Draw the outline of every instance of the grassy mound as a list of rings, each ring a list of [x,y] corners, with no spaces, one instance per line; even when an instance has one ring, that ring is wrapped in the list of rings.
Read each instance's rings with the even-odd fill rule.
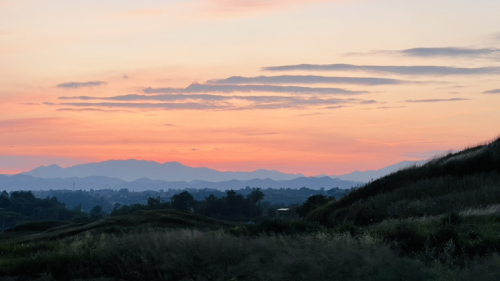
[[[405,218],[444,214],[448,212],[458,212],[470,208],[482,208],[486,206],[500,203],[500,138],[493,142],[464,150],[456,153],[451,153],[443,157],[433,160],[422,166],[404,169],[369,183],[362,187],[351,192],[338,201],[320,207],[308,214],[308,220],[317,221],[326,226],[333,227],[349,222],[355,225],[368,225],[380,222],[389,218]]]
[[[163,209],[161,210],[142,210],[121,216],[115,216],[91,223],[85,224],[79,224],[63,222],[46,221],[44,222],[34,222],[20,225],[9,231],[0,234],[0,241],[25,242],[37,240],[53,240],[82,234],[87,232],[98,233],[125,233],[147,229],[162,228],[193,228],[203,230],[215,230],[235,225],[228,222],[218,220],[197,214],[184,212],[171,209]]]

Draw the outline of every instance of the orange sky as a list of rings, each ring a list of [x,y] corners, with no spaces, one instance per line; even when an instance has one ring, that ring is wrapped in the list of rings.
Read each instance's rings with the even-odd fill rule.
[[[500,11],[500,2],[491,0],[476,1],[414,0],[400,2],[373,0],[302,1],[258,0],[233,1],[213,0],[155,1],[86,2],[0,0],[0,173],[14,173],[53,163],[63,166],[114,159],[138,159],[162,162],[177,161],[190,166],[203,166],[226,171],[248,171],[264,168],[309,175],[346,173],[356,170],[376,169],[405,160],[424,159],[451,149],[459,149],[492,139],[500,134],[500,20],[496,11]]]

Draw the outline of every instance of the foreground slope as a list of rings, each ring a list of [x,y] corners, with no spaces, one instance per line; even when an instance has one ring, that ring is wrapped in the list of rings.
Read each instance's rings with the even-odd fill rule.
[[[169,209],[163,209],[159,210],[142,210],[120,216],[115,216],[87,224],[82,224],[54,221],[46,221],[26,223],[19,225],[12,229],[0,234],[0,242],[24,242],[42,240],[52,240],[84,234],[90,232],[93,234],[106,233],[136,232],[146,230],[161,228],[175,229],[180,228],[184,229],[215,230],[234,225],[231,223],[210,218],[202,215]]]
[[[338,225],[348,221],[358,225],[365,225],[379,222],[388,218],[398,218],[415,217],[442,214],[448,212],[458,212],[466,209],[483,208],[489,205],[500,204],[500,138],[490,143],[474,147],[433,160],[422,166],[409,167],[369,183],[349,193],[340,200],[321,207],[308,214],[308,219],[330,226]]]

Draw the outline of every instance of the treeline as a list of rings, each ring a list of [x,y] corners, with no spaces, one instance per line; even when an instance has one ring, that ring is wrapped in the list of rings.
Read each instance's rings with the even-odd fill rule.
[[[87,223],[101,219],[109,215],[113,216],[127,214],[139,210],[169,209],[171,208],[196,213],[223,220],[234,221],[251,221],[258,217],[268,216],[275,217],[279,208],[289,207],[290,211],[280,214],[281,217],[295,218],[304,216],[311,210],[336,198],[329,193],[340,197],[345,191],[335,188],[327,191],[304,188],[296,190],[282,189],[278,190],[254,188],[249,187],[238,191],[232,190],[224,192],[209,190],[196,190],[192,193],[187,191],[178,192],[169,197],[160,192],[131,192],[125,189],[117,191],[107,190],[89,191],[48,191],[44,192],[18,191],[8,193],[4,190],[0,195],[0,232],[24,222],[48,220],[61,221],[69,221],[77,223]],[[273,204],[269,202],[266,193],[275,198],[281,196],[283,200]],[[299,197],[304,199],[299,204],[285,204],[291,197],[295,203]],[[144,203],[121,204],[117,202],[133,202],[139,200]],[[50,194],[58,196],[47,196],[43,198],[37,198],[35,194],[39,196]],[[204,198],[198,199],[201,194],[206,194]],[[114,204],[109,201],[116,200]]]
[[[136,192],[126,189],[114,190],[108,189],[84,191],[85,190],[55,190],[33,191],[34,195],[39,198],[56,197],[70,209],[73,209],[81,204],[83,212],[88,212],[96,205],[102,206],[103,211],[107,213],[111,212],[116,204],[132,206],[136,204],[147,205],[149,198],[156,198],[160,197],[162,202],[170,202],[174,195],[187,191],[198,201],[202,201],[206,198],[212,195],[218,198],[225,197],[227,192],[219,190],[205,188],[203,189],[195,189],[183,190],[173,189],[165,190]],[[276,208],[289,206],[295,204],[301,204],[307,200],[310,196],[317,195],[322,195],[329,197],[341,198],[348,190],[335,187],[330,189],[321,189],[317,190],[304,187],[299,189],[283,188],[278,189],[268,188],[260,188],[265,195],[265,203]],[[254,188],[248,187],[241,189],[234,189],[237,195],[248,196]]]
[[[201,200],[197,200],[187,190],[173,196],[170,202],[162,201],[160,197],[153,198],[149,198],[146,205],[140,204],[124,205],[116,204],[110,215],[112,216],[128,214],[137,210],[166,209],[171,208],[184,211],[190,211],[207,216],[218,219],[233,221],[252,221],[254,218],[263,216],[270,217],[276,217],[278,208],[283,207],[283,205],[271,204],[267,201],[263,201],[265,194],[260,188],[253,188],[245,197],[233,190],[226,191],[226,196],[218,197],[212,194]],[[305,217],[312,210],[329,202],[336,202],[335,196],[326,196],[322,194],[316,194],[307,198],[303,204],[298,204],[288,205],[287,211],[280,214],[281,218],[285,216],[289,218]]]
[[[43,199],[35,197],[31,191],[17,191],[9,193],[4,191],[0,193],[0,230],[4,230],[15,226],[20,223],[30,221],[53,220],[63,221],[86,222],[101,219],[103,215],[102,207],[96,206],[87,213],[83,212],[81,204],[72,209],[68,209],[65,204],[61,202],[55,197],[48,197]]]
[[[260,188],[253,188],[250,193],[245,196],[238,194],[233,190],[226,191],[226,196],[218,197],[212,193],[202,200],[196,200],[188,191],[184,191],[171,197],[170,202],[162,201],[161,197],[149,198],[146,205],[140,204],[125,205],[115,204],[115,208],[111,212],[111,216],[128,214],[137,210],[152,209],[159,209],[172,208],[184,211],[189,211],[219,219],[234,221],[249,221],[256,217],[262,216],[265,210],[270,214],[274,214],[275,210],[267,201],[266,204],[259,204],[263,199],[265,195]]]

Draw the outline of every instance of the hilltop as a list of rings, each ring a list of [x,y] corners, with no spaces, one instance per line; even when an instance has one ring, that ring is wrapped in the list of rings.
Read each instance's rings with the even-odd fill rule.
[[[405,168],[369,183],[351,192],[338,201],[319,208],[307,216],[309,220],[318,221],[325,225],[334,226],[349,221],[359,225],[373,224],[389,218],[402,218],[438,215],[450,212],[457,212],[473,208],[483,208],[487,206],[500,203],[500,138],[490,143],[470,148],[438,158],[434,159],[423,165]]]
[[[11,242],[22,243],[45,240],[56,240],[89,233],[96,234],[116,234],[143,231],[151,231],[157,229],[195,229],[207,231],[221,229],[227,227],[234,227],[234,223],[227,222],[210,218],[202,215],[180,211],[173,209],[161,209],[157,210],[140,210],[125,215],[108,217],[108,218],[89,223],[76,223],[57,221],[47,221],[29,222],[19,225],[0,234],[0,242]]]

